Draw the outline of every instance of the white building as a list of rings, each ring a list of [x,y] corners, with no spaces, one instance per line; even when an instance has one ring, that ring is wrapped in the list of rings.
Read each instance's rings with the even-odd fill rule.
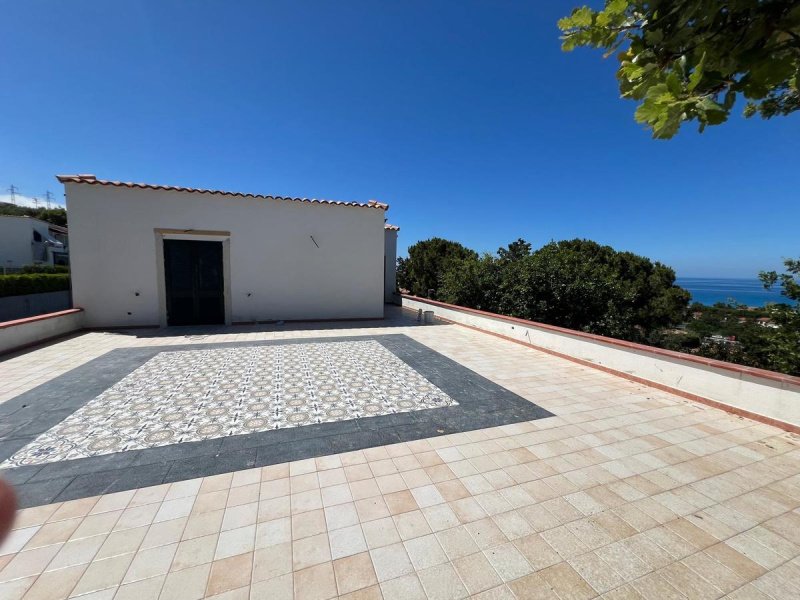
[[[67,175],[57,177],[65,186],[70,223],[73,305],[85,309],[86,324],[91,327],[256,322],[282,320],[381,318],[388,289],[394,290],[394,258],[385,252],[397,246],[386,241],[396,234],[396,227],[384,228],[387,205],[376,201],[362,203],[278,197],[158,185],[99,180],[94,175]]]
[[[5,268],[17,269],[24,266],[35,265],[68,265],[67,229],[41,220],[26,216],[0,215],[0,269]]]

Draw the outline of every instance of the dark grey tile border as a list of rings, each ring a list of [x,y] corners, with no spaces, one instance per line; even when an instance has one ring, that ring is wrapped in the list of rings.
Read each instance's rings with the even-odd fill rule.
[[[549,417],[553,414],[405,335],[404,334],[286,339],[280,340],[179,345],[116,349],[0,405],[0,463],[157,354],[163,352],[232,347],[363,340],[376,340],[458,402],[455,406],[276,430],[111,454],[99,456],[3,470],[0,474],[16,486],[21,506],[28,507],[245,469],[401,442]]]

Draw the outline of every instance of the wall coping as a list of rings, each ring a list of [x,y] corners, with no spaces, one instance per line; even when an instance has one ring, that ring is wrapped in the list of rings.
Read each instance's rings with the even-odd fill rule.
[[[461,306],[407,294],[401,294],[402,298],[467,313],[554,332],[597,343],[620,347],[629,350],[675,360],[727,371],[737,374],[759,379],[766,379],[783,384],[800,387],[800,377],[780,373],[763,369],[739,365],[723,361],[693,355],[599,335],[533,321]]]
[[[0,322],[0,329],[4,329],[12,327],[19,326],[31,323],[60,317],[83,312],[83,308],[74,308],[65,310],[53,312],[26,318]]]

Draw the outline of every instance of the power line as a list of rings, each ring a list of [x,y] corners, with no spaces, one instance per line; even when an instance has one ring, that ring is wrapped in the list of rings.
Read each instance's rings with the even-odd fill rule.
[[[8,191],[10,194],[11,203],[15,205],[16,203],[16,193],[19,191],[17,187],[12,184],[8,189]]]
[[[45,196],[47,208],[49,211],[51,208],[51,202],[53,199],[53,194],[48,190],[45,192]]]

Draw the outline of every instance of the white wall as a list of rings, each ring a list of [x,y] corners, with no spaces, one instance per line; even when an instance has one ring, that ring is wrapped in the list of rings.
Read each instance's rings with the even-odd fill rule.
[[[34,344],[41,343],[51,338],[57,337],[83,328],[83,313],[79,310],[71,309],[57,313],[52,314],[56,316],[43,315],[21,320],[21,322],[9,322],[0,324],[0,354],[8,352]]]
[[[70,254],[74,306],[85,308],[88,327],[154,325],[162,322],[163,300],[159,299],[160,282],[156,229],[229,231],[230,316],[233,322],[279,319],[379,318],[383,316],[384,211],[379,209],[248,198],[186,192],[123,188],[77,183],[65,183],[70,223]]]
[[[32,245],[34,228],[46,238],[48,234],[48,223],[32,218],[19,216],[0,216],[0,274],[2,267],[19,267],[34,264]]]
[[[699,364],[679,357],[658,355],[646,348],[639,349],[622,347],[609,342],[598,341],[549,329],[487,316],[404,297],[401,305],[413,309],[433,310],[434,314],[445,319],[501,335],[674,389],[796,426],[800,426],[800,385],[784,381],[791,378],[779,376],[780,381],[758,376],[757,371],[744,369],[730,370],[716,366]]]
[[[385,258],[384,275],[385,279],[384,284],[384,301],[390,303],[395,301],[396,283],[396,271],[397,243],[398,231],[390,229],[385,229]]]

